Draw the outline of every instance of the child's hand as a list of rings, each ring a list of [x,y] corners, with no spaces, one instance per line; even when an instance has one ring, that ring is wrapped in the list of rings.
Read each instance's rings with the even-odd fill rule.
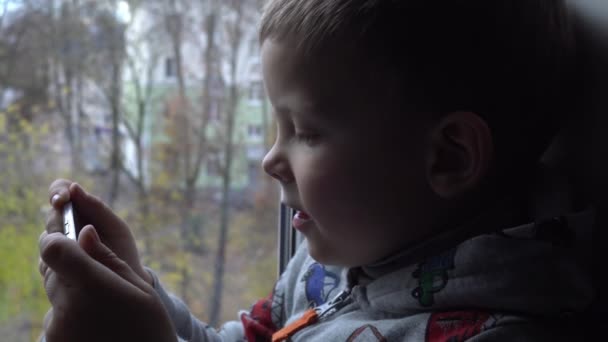
[[[138,275],[120,258],[101,242],[93,226],[88,225],[82,230],[78,242],[69,239],[61,233],[43,234],[40,241],[40,254],[43,261],[41,271],[44,275],[44,285],[53,308],[52,313],[45,318],[45,335],[48,342],[94,341],[175,341],[176,337],[174,329],[163,305],[155,290]]]
[[[52,206],[46,225],[46,233],[63,232],[63,218],[62,209],[64,204],[68,201],[72,202],[77,220],[82,226],[90,224],[94,226],[102,242],[121,259],[127,263],[138,275],[148,283],[152,285],[152,278],[141,264],[133,235],[126,223],[112,212],[100,199],[87,193],[79,185],[68,180],[59,179],[53,182],[49,189],[49,196]]]

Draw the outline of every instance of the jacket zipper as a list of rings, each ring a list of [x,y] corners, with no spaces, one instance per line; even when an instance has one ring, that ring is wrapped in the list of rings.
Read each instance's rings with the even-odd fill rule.
[[[322,319],[327,318],[334,314],[341,309],[352,302],[351,291],[349,288],[340,293],[330,301],[315,308],[308,309],[300,318],[276,332],[272,336],[272,342],[278,342],[285,341],[299,331],[318,322]]]

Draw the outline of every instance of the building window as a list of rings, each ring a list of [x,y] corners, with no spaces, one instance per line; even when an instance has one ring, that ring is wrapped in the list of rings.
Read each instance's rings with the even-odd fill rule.
[[[250,86],[249,93],[249,99],[252,101],[261,101],[264,97],[264,87],[262,82],[260,81],[253,81]]]
[[[215,155],[209,157],[206,163],[207,175],[210,176],[221,176],[222,174],[219,156]]]
[[[260,138],[262,135],[262,129],[260,125],[255,125],[251,124],[249,125],[248,126],[248,136],[251,138]]]
[[[175,75],[176,70],[175,69],[175,62],[174,58],[170,57],[167,57],[165,61],[165,77],[170,78],[174,77]]]
[[[261,64],[259,61],[255,61],[257,62],[252,63],[250,69],[250,73],[253,75],[260,76],[261,74]]]
[[[259,45],[259,39],[257,35],[256,35],[250,39],[249,44],[250,50],[249,52],[251,56],[257,56],[259,53],[260,46]]]
[[[212,101],[209,107],[209,121],[215,122],[220,121],[220,116],[219,105],[217,101]]]

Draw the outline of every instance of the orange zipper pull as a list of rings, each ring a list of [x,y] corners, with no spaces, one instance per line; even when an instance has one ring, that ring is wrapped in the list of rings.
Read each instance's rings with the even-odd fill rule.
[[[350,296],[350,289],[345,289],[332,300],[315,308],[308,309],[301,317],[292,323],[276,332],[272,336],[272,342],[279,342],[284,341],[303,329],[318,322],[320,319],[331,315],[350,303],[351,303],[352,299]]]
[[[302,329],[308,326],[315,324],[318,320],[319,317],[317,311],[314,309],[308,309],[300,318],[276,332],[272,336],[272,342],[280,342],[286,340]]]

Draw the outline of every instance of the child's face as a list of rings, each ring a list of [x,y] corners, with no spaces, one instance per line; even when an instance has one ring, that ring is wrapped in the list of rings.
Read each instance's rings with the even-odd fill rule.
[[[292,46],[273,40],[266,40],[262,47],[263,74],[278,126],[277,140],[262,162],[266,171],[281,183],[283,203],[295,209],[304,212],[310,217],[299,229],[308,241],[311,255],[319,262],[352,267],[372,263],[428,235],[430,193],[425,177],[425,128],[411,117],[398,111],[391,102],[387,84],[364,82],[355,74],[359,71],[348,67],[337,57],[329,57],[317,62],[300,61]]]

